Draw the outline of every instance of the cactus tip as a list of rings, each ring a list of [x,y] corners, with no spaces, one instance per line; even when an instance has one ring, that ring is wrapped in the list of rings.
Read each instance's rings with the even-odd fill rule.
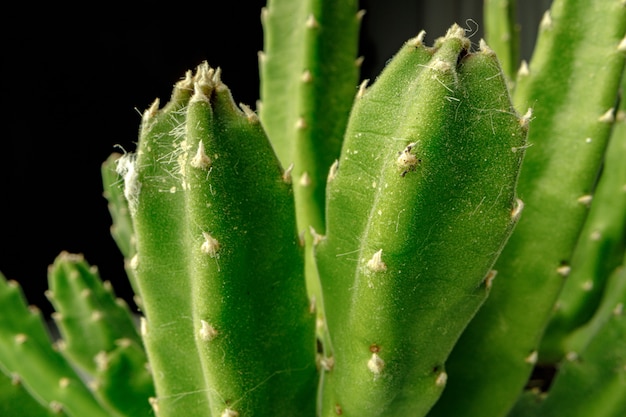
[[[68,387],[69,386],[71,381],[70,379],[66,377],[61,377],[63,378],[60,378],[58,383],[60,388],[64,389]]]
[[[604,113],[599,117],[598,121],[604,123],[612,123],[616,120],[616,116],[614,108],[610,108]]]
[[[524,203],[521,199],[517,198],[515,202],[515,204],[512,211],[511,212],[511,217],[514,221],[518,220],[522,212],[524,207]]]
[[[319,24],[317,20],[313,14],[310,14],[307,19],[306,22],[306,28],[310,29],[314,29],[319,28]]]
[[[10,378],[11,376],[11,383],[13,386],[17,386],[21,384],[22,382],[22,378],[16,373],[11,373]]]
[[[244,113],[247,119],[250,124],[255,124],[259,123],[259,118],[255,111],[252,110],[248,105],[241,103],[240,102],[240,107]]]
[[[100,371],[105,371],[109,366],[109,362],[110,364],[109,358],[106,352],[104,351],[99,351],[94,357],[94,361],[96,365],[96,368]]]
[[[483,281],[485,285],[486,288],[489,289],[492,287],[494,279],[495,279],[497,275],[497,271],[495,270],[490,270],[486,275]]]
[[[282,177],[283,182],[284,182],[287,184],[291,184],[292,182],[292,172],[294,167],[294,163],[292,162],[284,171]]]
[[[387,266],[382,260],[382,253],[383,251],[384,250],[380,249],[374,253],[372,257],[367,263],[366,265],[370,272],[381,272],[386,271],[387,267]]]
[[[145,317],[141,317],[140,320],[140,334],[144,337],[148,335],[149,329],[148,323],[146,318]]]
[[[311,185],[312,184],[312,180],[310,174],[306,171],[302,173],[299,181],[299,185],[303,187],[307,187]]]
[[[222,412],[221,417],[238,417],[239,415],[240,414],[236,411],[229,408],[227,408]]]
[[[156,415],[157,414],[158,416],[159,408],[158,403],[158,399],[154,397],[149,397],[148,400],[149,403]]]
[[[332,357],[322,357],[320,361],[321,368],[328,372],[332,371],[334,367],[334,358]]]
[[[178,81],[175,85],[175,88],[181,90],[192,90],[194,85],[193,78],[193,71],[189,70],[185,72],[185,76],[182,80]]]
[[[467,39],[465,35],[465,29],[455,23],[448,29],[446,33],[445,38],[458,38],[463,40]]]
[[[538,359],[538,351],[534,350],[524,359],[525,362],[532,365],[536,364]]]
[[[157,113],[159,109],[160,102],[159,98],[156,98],[148,108],[143,112],[142,117],[142,121],[144,124],[146,123],[154,117]]]
[[[544,14],[540,23],[540,26],[541,30],[548,30],[552,29],[553,25],[553,22],[550,10],[547,10]]]
[[[267,59],[267,55],[263,51],[259,51],[257,54],[259,63],[262,64],[264,64],[265,63]]]
[[[583,195],[577,199],[577,202],[586,206],[590,206],[591,203],[593,199],[593,196],[591,195]]]
[[[129,263],[129,267],[130,267],[132,271],[137,271],[139,264],[139,259],[137,254],[136,254],[130,259]]]
[[[618,45],[618,51],[621,52],[626,52],[626,35],[625,37],[621,39],[620,43]]]
[[[362,98],[365,94],[367,90],[367,85],[369,81],[368,79],[365,79],[359,86],[356,98]]]
[[[200,324],[199,335],[202,341],[211,341],[215,339],[218,335],[219,334],[217,330],[210,324],[206,321],[204,320],[200,320],[201,326]]]
[[[385,363],[375,351],[371,356],[367,363],[367,366],[370,371],[375,375],[379,375],[383,370],[385,365]]]
[[[408,144],[403,151],[398,152],[398,157],[396,161],[397,165],[401,172],[400,176],[404,177],[408,173],[415,170],[418,165],[422,162],[412,151],[417,145],[416,141]]]
[[[571,266],[565,262],[563,262],[556,270],[557,273],[563,277],[567,277],[570,274],[571,270]]]
[[[520,67],[518,70],[518,74],[517,72],[518,77],[524,77],[529,75],[530,73],[530,71],[528,63],[526,60],[522,60],[521,65],[520,63]]]
[[[528,129],[533,114],[533,110],[532,108],[528,108],[528,109],[524,115],[520,118],[520,126],[525,129]]]
[[[495,56],[495,52],[490,48],[484,39],[480,39],[479,46],[481,53],[491,56]]]
[[[407,44],[413,47],[418,47],[422,46],[425,38],[426,34],[425,30],[421,30],[418,34],[418,35],[412,38],[407,41]]]
[[[300,78],[303,83],[309,83],[313,80],[313,76],[310,70],[306,69],[308,70],[304,70]]]
[[[327,177],[327,182],[329,183],[335,179],[338,173],[339,165],[339,161],[336,159],[331,166]]]
[[[445,386],[447,382],[448,376],[446,372],[444,371],[443,371],[439,373],[435,381],[436,386],[441,387]]]
[[[301,131],[307,128],[307,126],[308,126],[304,117],[299,117],[296,122],[295,124],[295,128],[300,131]]]
[[[104,314],[101,312],[103,311],[95,310],[91,313],[90,318],[90,320],[93,322],[97,322],[103,319],[104,318]]]
[[[49,404],[50,409],[51,409],[54,414],[61,414],[63,411],[63,405],[59,402],[55,401],[51,401]]]
[[[321,242],[324,238],[325,236],[321,234],[318,233],[313,226],[309,226],[309,231],[311,235],[313,238],[313,245],[315,246]]]
[[[220,244],[217,239],[216,239],[206,232],[201,232],[204,240],[201,245],[201,251],[206,254],[213,258],[216,258],[218,254],[218,250],[220,249]]]

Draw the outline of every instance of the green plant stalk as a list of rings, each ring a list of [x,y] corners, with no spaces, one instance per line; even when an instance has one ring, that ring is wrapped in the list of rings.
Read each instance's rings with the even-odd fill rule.
[[[28,392],[20,382],[18,378],[13,378],[0,371],[0,415],[5,416],[40,417],[67,417],[67,414],[62,411],[56,412],[52,410],[48,407],[41,404]]]
[[[91,386],[98,399],[110,409],[128,417],[153,416],[154,414],[147,400],[155,396],[153,380],[146,361],[146,353],[142,346],[130,339],[124,338],[116,341],[116,346],[112,351],[100,353],[97,358],[98,368]]]
[[[292,167],[293,186],[299,232],[306,241],[305,263],[308,290],[321,315],[321,291],[313,257],[311,228],[322,234],[325,228],[325,188],[327,174],[334,160],[338,158],[346,125],[358,83],[360,62],[357,58],[361,13],[357,13],[359,3],[355,0],[309,0],[303,1],[281,0],[269,0],[262,13],[264,36],[264,50],[260,55],[260,77],[261,83],[259,116],[283,167]]]
[[[483,14],[484,20],[485,39],[498,57],[502,69],[508,80],[513,81],[519,67],[520,53],[520,28],[516,21],[516,0],[485,0],[483,6],[484,10]]]
[[[434,417],[456,415],[488,417],[505,415],[524,386],[537,359],[539,342],[565,278],[570,271],[573,252],[588,211],[588,205],[608,141],[614,118],[613,110],[624,65],[624,35],[626,31],[626,7],[622,1],[610,0],[593,2],[556,0],[543,19],[536,48],[529,67],[523,66],[518,75],[514,99],[517,108],[522,110],[532,106],[535,119],[531,125],[528,141],[531,147],[527,150],[519,181],[518,192],[526,207],[521,220],[495,266],[499,276],[489,298],[456,345],[448,363],[450,382],[441,400],[430,415]]]
[[[177,85],[173,101],[161,111],[151,108],[146,115],[136,162],[124,172],[137,240],[136,276],[140,287],[146,317],[143,335],[155,377],[157,396],[152,402],[158,415],[163,417],[182,414],[227,416],[262,415],[282,416],[314,415],[317,374],[315,363],[314,315],[310,309],[303,272],[303,258],[296,227],[292,193],[288,172],[283,171],[255,114],[245,106],[238,110],[217,71],[204,64]]]
[[[559,366],[559,370],[548,393],[532,391],[524,393],[508,417],[556,417],[565,415],[573,417],[621,417],[626,409],[626,316],[624,312],[626,301],[626,258],[625,263],[615,270],[607,282],[606,289],[597,312],[589,322],[570,335],[569,345],[571,349]]]
[[[494,275],[489,271],[515,224],[522,206],[515,199],[515,185],[523,154],[527,119],[518,117],[512,106],[505,81],[494,53],[483,43],[479,52],[471,53],[463,29],[455,25],[432,49],[422,45],[423,34],[406,43],[371,88],[362,87],[352,112],[340,160],[330,175],[328,190],[327,234],[320,240],[316,250],[333,353],[326,361],[328,370],[324,376],[322,416],[423,416],[439,396],[446,383],[445,360],[460,333],[486,297]]]
[[[117,171],[118,161],[122,155],[118,153],[112,153],[101,166],[101,173],[103,185],[103,195],[106,199],[108,204],[108,209],[112,219],[112,225],[110,229],[111,235],[124,258],[124,268],[134,293],[136,294],[134,302],[140,307],[139,289],[131,267],[130,262],[136,253],[135,240],[131,216],[127,201],[124,195],[123,181],[120,177]]]
[[[180,169],[177,159],[182,152],[180,143],[184,138],[185,111],[194,86],[189,77],[175,85],[171,100],[162,110],[158,109],[158,100],[143,114],[138,153],[125,155],[118,163],[118,170],[125,180],[124,194],[128,201],[136,237],[137,253],[130,262],[139,290],[140,302],[145,318],[142,322],[142,336],[153,374],[156,392],[159,399],[152,402],[158,416],[170,416],[177,412],[190,415],[194,413],[209,413],[208,391],[195,344],[195,331],[192,307],[190,302],[191,286],[188,278],[190,253],[183,243],[188,235],[182,224],[186,216],[184,199],[178,194],[182,187],[180,180]]]
[[[114,350],[116,341],[120,339],[129,339],[141,345],[141,340],[127,306],[124,301],[115,297],[109,283],[102,283],[95,268],[91,267],[81,255],[73,255],[63,251],[48,270],[49,288],[46,295],[57,311],[52,315],[64,341],[60,345],[63,354],[74,364],[79,366],[81,370],[91,375],[95,374],[97,367],[96,356],[101,352]]]
[[[580,326],[588,322],[598,307],[602,295],[605,291],[605,283],[609,276],[620,263],[624,255],[626,240],[626,163],[626,101],[622,99],[616,121],[606,153],[601,176],[595,189],[588,217],[572,258],[572,271],[567,279],[556,303],[554,313],[547,327],[541,343],[539,358],[540,363],[557,363],[570,349],[566,343],[567,337]]]
[[[100,281],[97,270],[86,262],[82,255],[76,255],[63,252],[56,259],[49,269],[49,289],[46,294],[56,310],[53,317],[62,337],[58,344],[60,350],[71,363],[85,373],[92,381],[90,385],[99,401],[109,409],[125,416],[147,416],[152,414],[147,400],[155,394],[151,375],[147,369],[148,362],[141,340],[127,306],[123,300],[116,298],[109,283]],[[114,391],[108,387],[115,387]]]
[[[255,113],[245,107],[243,112],[235,106],[229,91],[215,72],[211,81],[207,72],[207,83],[196,81],[195,92],[189,104],[187,120],[187,145],[195,159],[186,162],[187,199],[188,215],[194,243],[192,249],[194,267],[191,275],[196,331],[202,335],[208,325],[209,334],[199,340],[198,346],[209,385],[212,389],[212,408],[215,416],[229,408],[241,415],[301,416],[314,415],[317,380],[314,333],[315,318],[310,309],[303,273],[303,258],[295,223],[292,190]],[[195,164],[202,149],[213,161],[206,167]],[[216,248],[207,250],[206,243]]]
[[[0,273],[0,371],[25,387],[28,392],[41,404],[54,412],[62,412],[73,417],[83,416],[106,417],[117,416],[108,412],[100,405],[69,363],[52,345],[39,310],[27,308],[20,286],[14,281],[7,281]]]

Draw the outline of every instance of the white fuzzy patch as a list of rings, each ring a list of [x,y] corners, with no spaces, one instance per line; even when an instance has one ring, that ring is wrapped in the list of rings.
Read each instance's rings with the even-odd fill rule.
[[[136,211],[141,184],[138,180],[138,174],[136,168],[136,154],[132,153],[126,153],[117,160],[116,172],[124,179],[124,196],[128,202],[131,213],[135,213]]]

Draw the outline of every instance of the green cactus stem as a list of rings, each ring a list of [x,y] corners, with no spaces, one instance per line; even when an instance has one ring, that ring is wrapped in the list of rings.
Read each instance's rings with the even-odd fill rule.
[[[128,338],[117,339],[115,349],[107,352],[103,351],[98,354],[97,359],[98,368],[91,386],[98,399],[110,409],[115,411],[124,416],[132,417],[153,416],[154,414],[147,400],[155,396],[153,380],[146,358],[146,354],[143,346]]]
[[[520,28],[516,21],[516,0],[484,0],[484,22],[485,38],[497,55],[503,71],[509,80],[514,80],[519,65],[520,53]]]
[[[608,280],[602,301],[595,316],[586,324],[570,335],[569,347],[571,348],[558,368],[558,372],[547,393],[536,390],[529,391],[523,395],[510,414],[510,417],[557,417],[565,415],[569,417],[621,417],[626,409],[626,315],[624,308],[626,301],[626,262],[616,270]]]
[[[626,101],[621,99],[621,108],[616,118],[617,122],[611,136],[604,161],[601,175],[594,193],[588,217],[572,258],[572,270],[566,281],[557,301],[554,312],[541,343],[539,363],[556,363],[570,350],[566,344],[567,337],[576,329],[587,322],[594,314],[605,291],[605,283],[611,273],[620,263],[625,250],[626,238],[626,163]]]
[[[591,2],[579,0],[570,1],[556,0],[540,25],[538,42],[529,66],[523,65],[518,74],[514,99],[517,108],[523,111],[532,105],[534,118],[528,137],[529,145],[519,179],[518,192],[525,205],[524,214],[495,266],[499,277],[489,298],[456,345],[448,364],[450,382],[441,400],[430,415],[436,417],[455,415],[489,417],[506,415],[526,383],[537,360],[540,340],[564,281],[571,271],[573,253],[586,217],[614,120],[614,108],[625,59],[626,6],[622,0],[604,0]]]
[[[39,310],[27,307],[20,286],[14,281],[8,281],[0,274],[0,369],[3,373],[19,383],[42,405],[53,412],[64,412],[71,416],[111,417],[116,416],[103,408],[95,398],[71,365],[53,346]]]
[[[171,102],[160,111],[155,104],[144,115],[137,156],[127,156],[120,160],[136,236],[137,255],[133,262],[145,315],[142,333],[154,375],[157,397],[151,401],[158,416],[201,415],[231,416],[262,415],[275,416],[314,415],[317,374],[315,363],[314,315],[309,304],[303,272],[303,256],[297,232],[289,172],[282,169],[255,113],[245,106],[240,110],[234,103],[228,89],[220,80],[220,72],[204,64],[177,84]]]
[[[12,377],[0,371],[0,415],[5,416],[40,417],[67,417],[67,414],[62,411],[54,411],[49,408],[42,405],[25,389],[18,377]]]
[[[371,87],[362,86],[352,112],[340,159],[329,175],[327,233],[319,241],[316,250],[333,353],[325,361],[322,416],[423,416],[434,403],[446,384],[445,360],[460,333],[485,299],[496,273],[490,269],[516,223],[522,204],[515,198],[515,185],[525,146],[527,118],[520,118],[512,106],[504,78],[493,51],[482,42],[480,52],[469,52],[470,43],[461,27],[454,25],[431,49],[423,44],[424,33],[406,43]]]
[[[139,295],[139,289],[135,279],[130,263],[136,252],[131,214],[128,206],[128,202],[124,195],[123,179],[121,179],[117,171],[118,161],[122,155],[118,153],[112,153],[101,166],[101,173],[103,184],[103,195],[107,200],[109,212],[112,219],[112,225],[110,229],[111,235],[124,258],[124,268],[132,288],[136,295],[134,300],[137,305],[141,307],[141,301]]]
[[[82,256],[63,252],[57,258],[49,270],[49,289],[46,294],[57,311],[52,315],[63,338],[58,344],[61,351],[70,361],[93,379],[91,385],[98,399],[108,408],[126,416],[147,416],[152,413],[147,400],[155,394],[151,375],[147,369],[148,362],[138,331],[125,302],[115,296],[109,283],[100,281],[97,270],[89,265]]]
[[[305,255],[307,286],[321,316],[321,292],[313,258],[311,227],[319,233],[324,233],[325,187],[327,173],[334,160],[338,158],[347,121],[358,84],[360,62],[357,58],[360,24],[362,13],[358,13],[358,2],[354,0],[308,0],[304,1],[270,0],[262,13],[264,33],[264,50],[260,55],[261,100],[259,107],[259,116],[279,158],[284,167],[293,166],[291,173],[297,214],[298,230],[305,239],[307,249]]]
[[[63,339],[61,346],[62,352],[83,371],[93,375],[97,368],[96,356],[101,352],[108,352],[114,349],[118,339],[129,339],[141,345],[141,340],[127,306],[123,300],[116,298],[109,283],[100,281],[97,270],[89,265],[82,256],[63,252],[55,260],[49,269],[49,289],[46,294],[56,311],[53,317]]]

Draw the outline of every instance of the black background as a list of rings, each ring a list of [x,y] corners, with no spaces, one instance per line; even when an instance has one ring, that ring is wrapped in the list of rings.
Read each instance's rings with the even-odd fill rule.
[[[186,72],[206,59],[212,67],[222,67],[222,79],[231,89],[236,101],[255,106],[259,87],[257,53],[262,47],[261,9],[266,1],[209,2],[183,3],[130,2],[122,7],[85,1],[83,6],[63,6],[54,1],[42,6],[27,3],[13,4],[0,13],[0,44],[2,48],[1,109],[0,208],[0,270],[6,277],[22,283],[28,301],[49,314],[52,308],[43,294],[47,287],[47,267],[62,250],[83,254],[90,263],[98,266],[102,278],[111,281],[118,295],[130,301],[130,288],[124,275],[122,258],[109,233],[111,221],[102,192],[100,166],[118,144],[128,151],[134,150],[141,113],[159,96],[163,105],[169,98],[172,86]],[[426,43],[430,44],[455,21],[473,32],[472,40],[477,44],[482,34],[481,1],[452,1],[362,0],[361,6],[365,11],[359,53],[365,57],[361,78],[373,79],[404,41],[423,29],[427,31]],[[526,51],[536,31],[534,23],[527,31]],[[536,20],[545,9],[536,8],[531,18]]]

